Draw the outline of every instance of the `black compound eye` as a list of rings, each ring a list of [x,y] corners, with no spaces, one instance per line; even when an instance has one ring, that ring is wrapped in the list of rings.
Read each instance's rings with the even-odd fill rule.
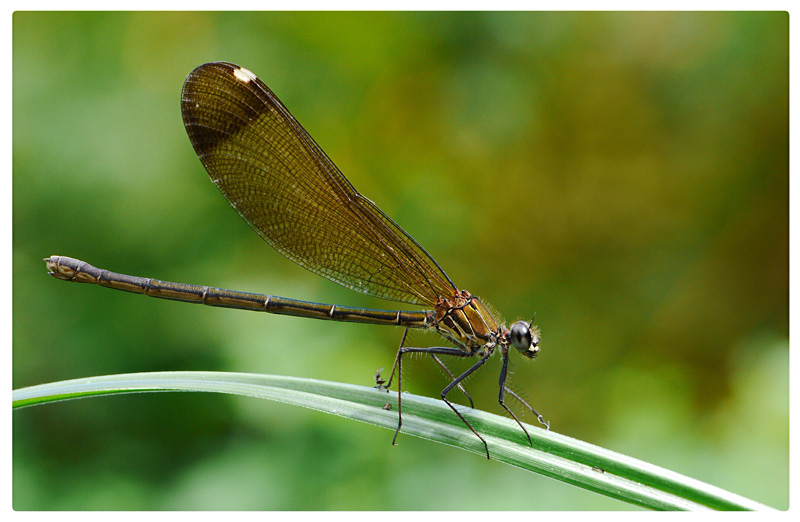
[[[532,339],[531,331],[529,325],[523,321],[518,321],[511,326],[510,333],[510,340],[512,345],[519,351],[526,351],[531,347]]]

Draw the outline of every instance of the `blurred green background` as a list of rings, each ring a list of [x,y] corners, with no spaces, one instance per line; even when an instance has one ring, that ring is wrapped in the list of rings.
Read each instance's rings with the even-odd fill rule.
[[[271,373],[370,385],[376,369],[391,365],[402,331],[385,327],[334,323],[185,305],[47,278],[42,258],[54,254],[74,256],[117,272],[348,305],[401,308],[339,287],[292,264],[263,243],[221,198],[197,159],[182,127],[178,96],[185,76],[200,63],[225,59],[249,68],[269,85],[354,184],[426,247],[456,283],[487,300],[510,320],[535,316],[543,332],[542,354],[533,364],[514,356],[512,382],[552,424],[553,430],[648,461],[780,508],[788,508],[788,13],[426,13],[149,13],[15,13],[13,17],[13,383],[15,388],[64,379],[138,371],[209,370]],[[629,508],[625,504],[458,450],[402,435],[392,448],[390,431],[298,408],[252,399],[195,394],[139,394],[62,403],[16,411],[13,416],[13,503],[17,510],[130,509],[564,510]],[[405,375],[409,392],[436,397],[447,381],[429,360],[415,359]],[[467,383],[478,407],[496,412],[497,359]],[[413,345],[437,344],[436,336],[417,334]]]

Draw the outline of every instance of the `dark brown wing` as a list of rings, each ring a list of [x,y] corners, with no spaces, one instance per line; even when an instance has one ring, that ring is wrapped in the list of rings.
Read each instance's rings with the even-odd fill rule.
[[[181,106],[185,127],[196,152],[214,182],[232,206],[263,239],[288,258],[311,271],[354,290],[389,300],[432,306],[439,296],[450,297],[456,289],[442,269],[418,243],[368,199],[359,194],[322,150],[265,84],[250,72],[234,64],[219,62],[199,66],[188,76],[183,89]]]

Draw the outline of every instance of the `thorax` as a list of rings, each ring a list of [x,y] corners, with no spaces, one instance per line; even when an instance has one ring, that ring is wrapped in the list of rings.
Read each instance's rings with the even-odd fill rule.
[[[499,327],[497,321],[485,305],[477,297],[473,296],[466,290],[462,290],[450,298],[440,298],[434,309],[435,317],[435,329],[444,337],[453,342],[467,353],[474,354],[483,348],[492,350],[497,342]]]

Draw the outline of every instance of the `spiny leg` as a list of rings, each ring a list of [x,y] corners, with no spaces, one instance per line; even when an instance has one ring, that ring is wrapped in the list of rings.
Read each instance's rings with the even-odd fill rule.
[[[550,425],[549,421],[545,421],[542,415],[536,410],[532,407],[520,396],[511,389],[505,386],[505,391],[506,391],[522,404],[530,411],[537,416],[537,420],[549,430],[550,429]]]
[[[397,368],[400,355],[401,351],[404,347],[404,343],[408,333],[409,328],[405,328],[393,365],[393,367],[388,381],[384,381],[381,377],[381,372],[383,368],[379,369],[375,376],[376,386],[378,389],[387,390],[390,386]]]
[[[502,361],[502,365],[499,380],[499,403],[506,411],[517,423],[524,432],[531,446],[532,446],[532,440],[527,430],[517,417],[504,403],[504,393],[506,389],[505,383],[507,378],[508,362],[508,352],[506,347],[505,349],[501,349]]]
[[[513,412],[508,408],[504,402],[504,393],[506,391],[536,415],[539,422],[545,426],[548,431],[550,428],[549,422],[545,421],[542,415],[532,407],[521,397],[516,393],[505,385],[507,377],[508,363],[508,354],[507,350],[501,350],[502,360],[502,365],[499,382],[499,403],[506,411],[517,423],[527,436],[530,445],[532,446],[532,441],[530,435],[525,427]]]
[[[388,382],[381,377],[382,368],[377,371],[375,376],[376,388],[387,391],[390,386],[397,368],[399,354],[403,347],[409,329],[406,328],[402,337],[389,379]],[[436,355],[430,354],[433,358],[446,373],[450,377],[451,381],[455,380],[455,376],[451,373],[445,364]],[[471,396],[460,383],[457,388],[466,396],[470,403],[470,407],[474,409],[474,403]]]
[[[447,374],[450,378],[452,382],[455,378],[444,363],[444,362],[439,359],[436,355],[430,354],[433,358]],[[474,409],[474,405],[473,400],[471,396],[460,383],[457,386],[460,391],[464,394],[469,401],[470,407]]]
[[[478,362],[462,374],[452,382],[442,391],[441,396],[442,400],[451,408],[464,423],[483,443],[485,448],[487,459],[490,459],[488,448],[488,445],[485,440],[469,423],[455,407],[451,402],[447,400],[446,395],[463,380],[474,372],[484,364],[492,354],[494,350],[489,350]],[[469,355],[462,352],[462,356],[467,356]]]
[[[398,380],[398,426],[392,441],[393,446],[396,442],[396,439],[400,431],[402,424],[402,356],[407,353],[424,353],[432,355],[436,354],[443,355],[448,355],[460,357],[469,357],[470,355],[457,348],[443,347],[420,348],[406,347],[401,347],[398,352],[396,359],[396,365]],[[466,423],[461,414],[457,412],[450,402],[445,399],[445,401],[459,416]],[[468,371],[468,373],[458,378],[459,381],[468,375],[472,371]],[[446,390],[448,391],[455,385],[451,383]]]

